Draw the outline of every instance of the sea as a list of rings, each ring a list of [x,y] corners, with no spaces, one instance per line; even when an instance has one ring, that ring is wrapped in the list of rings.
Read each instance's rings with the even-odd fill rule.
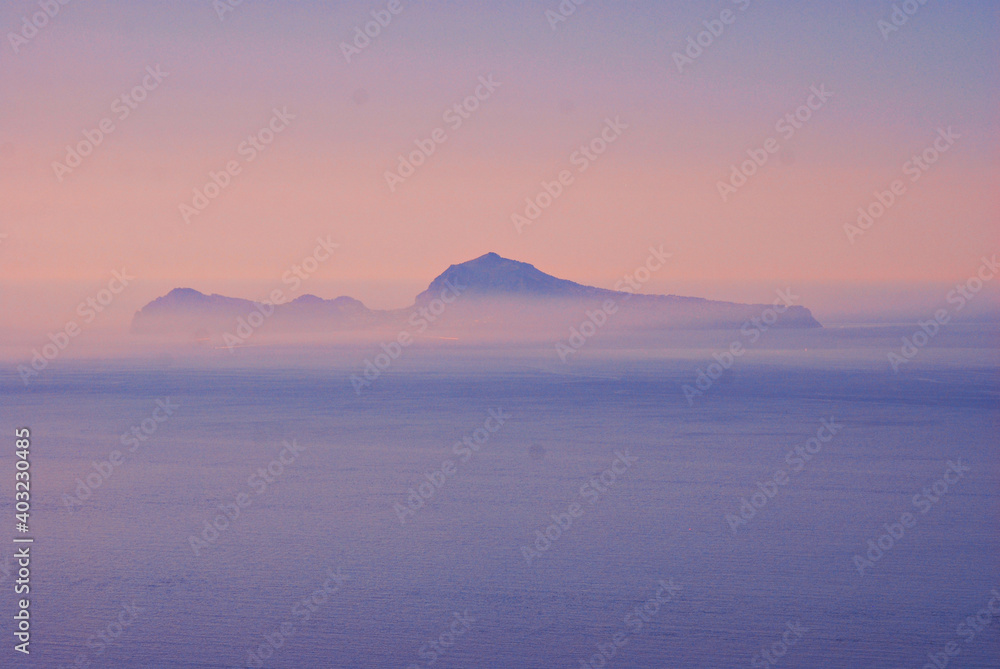
[[[0,534],[1,667],[540,668],[983,668],[1000,666],[1000,351],[994,326],[957,327],[893,368],[889,356],[914,326],[848,326],[774,335],[739,356],[726,357],[736,333],[688,333],[680,343],[601,348],[599,337],[564,362],[550,347],[503,351],[447,345],[416,347],[367,378],[364,362],[380,350],[202,356],[57,361],[26,385],[10,365],[0,374],[0,506],[6,527]],[[30,531],[15,531],[16,429],[30,430]],[[18,600],[30,599],[30,654],[15,651]],[[30,576],[20,579],[14,551],[30,545]]]

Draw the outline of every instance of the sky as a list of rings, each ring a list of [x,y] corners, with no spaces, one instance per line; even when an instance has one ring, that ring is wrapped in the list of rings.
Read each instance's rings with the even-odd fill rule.
[[[0,6],[0,202],[0,309],[10,321],[0,329],[45,334],[72,317],[77,304],[109,284],[116,270],[134,278],[116,298],[103,325],[116,328],[144,303],[178,285],[249,298],[261,297],[323,240],[338,247],[302,284],[300,293],[354,296],[374,308],[404,307],[444,268],[492,251],[582,283],[608,287],[640,265],[654,245],[674,254],[645,290],[745,301],[767,301],[776,287],[801,286],[823,314],[875,313],[907,302],[930,304],[947,285],[973,276],[983,257],[998,251],[998,4],[927,2],[893,21],[893,1],[586,3],[532,2],[258,2],[73,0],[39,19],[44,3],[9,0]],[[849,227],[880,198],[889,205],[865,230]],[[423,145],[419,166],[401,176],[399,161]],[[732,170],[757,155],[744,182]],[[220,187],[200,201],[213,172]],[[529,200],[545,205],[531,221]],[[925,150],[935,162],[915,167]]]

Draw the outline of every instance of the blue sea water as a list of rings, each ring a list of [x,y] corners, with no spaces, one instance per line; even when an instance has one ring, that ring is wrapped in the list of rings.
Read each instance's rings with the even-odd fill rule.
[[[1000,464],[997,456],[999,387],[996,364],[958,357],[892,372],[880,354],[807,357],[747,356],[689,404],[681,390],[712,357],[662,354],[593,357],[570,366],[524,361],[476,368],[399,366],[356,395],[349,380],[354,368],[258,368],[67,364],[47,371],[26,388],[14,373],[1,376],[3,513],[13,528],[14,427],[32,429],[31,656],[13,653],[14,572],[1,563],[3,667],[258,667],[254,653],[269,667],[700,667],[920,668],[954,642],[949,667],[1000,667],[1000,619],[972,634],[958,625],[987,606],[1000,582]],[[238,517],[201,532],[242,494]],[[726,521],[759,491],[765,488],[746,522]],[[903,531],[870,557],[867,541]],[[115,450],[122,452],[106,479],[97,473]],[[402,512],[424,482],[422,507]],[[101,483],[79,500],[78,487],[88,478]],[[813,442],[824,420],[841,427]],[[134,426],[146,441],[123,440]],[[172,416],[156,408],[169,397]],[[813,449],[806,463],[795,447]]]

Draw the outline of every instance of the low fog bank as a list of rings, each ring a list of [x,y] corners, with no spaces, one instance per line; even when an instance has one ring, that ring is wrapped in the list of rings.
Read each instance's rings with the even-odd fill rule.
[[[231,349],[204,342],[124,342],[107,353],[105,346],[74,346],[42,366],[22,357],[8,360],[0,374],[14,376],[27,386],[56,379],[63,373],[122,370],[156,373],[183,370],[202,370],[224,373],[252,370],[327,374],[344,378],[365,389],[390,376],[416,374],[455,375],[539,373],[572,376],[613,376],[668,368],[693,374],[715,362],[727,371],[752,369],[759,364],[822,369],[844,369],[911,374],[925,367],[1000,369],[1000,336],[993,325],[949,323],[935,329],[929,321],[921,325],[836,326],[819,329],[789,330],[755,328],[632,333],[599,332],[588,338],[572,341],[568,332],[559,339],[509,342],[431,336],[402,347],[390,335],[380,340],[290,341],[264,337],[258,342]]]
[[[976,282],[971,276],[952,282],[894,283],[864,284],[786,283],[800,299],[798,303],[809,308],[815,318],[825,326],[838,324],[913,323],[926,318],[942,307],[954,313],[956,320],[1000,323],[1000,281]],[[750,282],[742,285],[684,282],[673,288],[680,294],[694,294],[711,299],[724,299],[741,302],[759,301],[775,290],[775,285]]]
[[[0,358],[10,370],[25,364],[38,371],[72,361],[126,361],[128,365],[197,367],[284,366],[351,368],[384,354],[396,370],[419,364],[431,368],[502,366],[506,360],[570,367],[585,360],[711,356],[734,345],[745,347],[748,358],[761,354],[813,360],[873,356],[885,359],[889,351],[898,350],[916,335],[923,351],[973,351],[987,360],[997,350],[1000,313],[997,287],[987,283],[979,292],[936,284],[932,286],[881,286],[858,288],[847,295],[843,287],[806,286],[792,290],[796,303],[806,307],[823,327],[810,329],[771,317],[775,290],[730,286],[727,293],[702,287],[705,298],[757,303],[733,305],[724,327],[705,327],[704,301],[676,300],[662,310],[643,300],[620,302],[612,310],[601,300],[585,303],[480,303],[459,307],[450,303],[440,314],[421,312],[418,306],[380,312],[379,320],[362,328],[332,327],[324,318],[281,323],[273,319],[240,320],[228,314],[208,329],[196,323],[159,331],[156,326],[139,335],[131,327],[134,315],[143,304],[122,296],[101,313],[77,308],[77,295],[62,295],[58,319],[38,317],[47,307],[33,302],[23,311],[32,291],[0,293],[0,308],[17,316],[0,322]],[[143,298],[156,295],[152,290],[139,290]]]

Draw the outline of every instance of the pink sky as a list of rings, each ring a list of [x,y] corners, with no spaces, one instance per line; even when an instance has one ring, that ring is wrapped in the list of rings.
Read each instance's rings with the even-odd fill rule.
[[[369,47],[346,63],[339,46],[376,4],[244,3],[220,22],[209,3],[70,3],[15,54],[6,40],[0,58],[0,88],[11,93],[0,112],[0,289],[0,307],[30,310],[18,326],[45,332],[123,266],[139,278],[117,307],[121,321],[143,302],[178,285],[254,298],[312,250],[316,236],[330,236],[341,248],[301,289],[327,297],[348,293],[375,307],[402,306],[446,266],[493,251],[583,283],[609,286],[640,263],[651,243],[673,251],[672,264],[648,285],[651,292],[711,291],[717,299],[762,299],[777,285],[841,285],[845,301],[857,300],[857,283],[923,284],[964,279],[974,271],[982,254],[997,251],[997,110],[995,8],[925,6],[911,24],[885,41],[874,26],[879,10],[805,3],[801,17],[753,4],[682,74],[671,57],[715,10],[708,6],[627,10],[586,5],[553,32],[536,3],[427,6],[407,3]],[[169,74],[70,175],[58,182],[51,165],[116,109],[114,101],[158,65]],[[571,170],[574,180],[536,222],[518,234],[510,218],[562,170]],[[384,173],[439,126],[448,136],[415,174],[390,193]],[[850,244],[843,227],[897,178],[907,191],[871,229]],[[188,225],[177,208],[232,159],[241,163],[241,173]],[[725,203],[716,184],[771,136],[781,149]],[[916,183],[903,174],[903,165],[950,125],[961,136]],[[804,103],[812,86],[824,84],[835,94],[788,140],[776,132],[775,122]],[[584,173],[570,161],[574,151],[600,134],[605,118],[619,118],[629,126]],[[275,107],[296,117],[252,163],[238,154],[241,141],[267,124]],[[457,129],[450,129],[441,114],[475,92],[480,75],[501,83]],[[17,0],[0,11],[0,28],[14,31],[34,4]]]

